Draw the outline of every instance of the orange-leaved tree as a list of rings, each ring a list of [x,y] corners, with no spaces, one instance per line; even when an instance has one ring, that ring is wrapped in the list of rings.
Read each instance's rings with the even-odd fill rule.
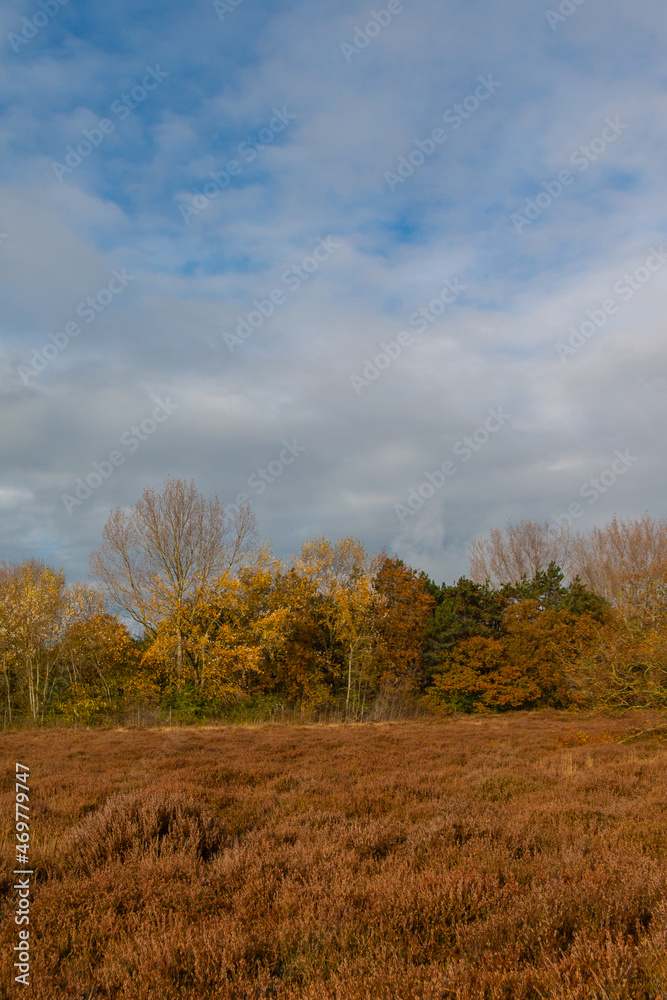
[[[569,678],[573,667],[594,645],[604,627],[587,614],[577,615],[568,610],[543,609],[538,600],[528,599],[510,605],[504,614],[501,633],[498,638],[474,636],[462,640],[446,653],[434,673],[433,685],[428,689],[426,702],[437,712],[503,710],[549,705],[561,708],[568,703],[570,695]]]
[[[401,559],[389,556],[383,552],[380,566],[373,583],[378,596],[375,608],[375,626],[376,636],[374,656],[376,690],[384,701],[392,701],[394,697],[403,698],[419,685],[421,671],[425,631],[436,602],[429,592],[425,575],[405,565]]]

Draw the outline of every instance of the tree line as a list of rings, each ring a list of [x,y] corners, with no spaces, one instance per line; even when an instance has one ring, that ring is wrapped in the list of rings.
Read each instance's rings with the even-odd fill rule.
[[[161,490],[147,489],[131,510],[114,510],[104,529],[102,546],[90,556],[94,585],[68,585],[62,572],[33,559],[0,567],[0,634],[5,726],[27,723],[87,724],[117,722],[139,709],[180,719],[239,718],[275,713],[356,720],[420,712],[483,712],[536,707],[664,707],[667,703],[667,521],[649,517],[611,523],[579,536],[529,520],[495,530],[470,545],[470,578],[439,585],[388,552],[373,553],[352,536],[332,541],[321,535],[308,539],[291,559],[278,560],[260,537],[249,504],[228,511],[217,498],[205,498],[192,482],[170,478]]]

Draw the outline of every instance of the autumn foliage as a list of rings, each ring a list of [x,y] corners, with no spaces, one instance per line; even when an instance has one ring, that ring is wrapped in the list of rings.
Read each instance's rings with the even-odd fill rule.
[[[292,558],[278,560],[258,537],[250,507],[228,512],[217,499],[205,500],[192,483],[170,479],[160,493],[149,489],[131,511],[113,511],[105,528],[103,546],[92,555],[91,566],[100,586],[67,585],[64,574],[34,560],[0,567],[0,655],[4,724],[58,722],[78,725],[142,719],[194,721],[209,718],[381,719],[422,713],[491,712],[547,707],[659,708],[667,704],[667,526],[647,516],[636,522],[614,521],[584,537],[553,537],[547,525],[525,521],[472,543],[471,578],[440,586],[387,552],[373,553],[352,536],[331,541],[321,534],[306,540]],[[569,578],[552,557],[560,553],[569,571]]]
[[[537,577],[544,573],[549,555],[559,549],[568,568],[574,600],[570,607],[577,615],[577,623],[572,625],[572,649],[564,650],[565,684],[570,706],[615,709],[663,707],[667,704],[667,520],[644,515],[636,520],[614,518],[607,524],[579,535],[560,528],[556,534],[546,523],[528,522],[507,526],[505,533],[494,528],[486,539],[477,540],[471,547],[471,569],[478,586],[492,575],[498,595],[516,588],[516,572],[530,558]]]

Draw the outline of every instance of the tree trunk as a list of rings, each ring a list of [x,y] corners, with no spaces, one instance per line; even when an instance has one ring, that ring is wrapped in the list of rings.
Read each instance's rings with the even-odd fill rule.
[[[182,671],[182,637],[179,623],[177,627],[177,681],[179,687],[181,683]]]
[[[4,670],[7,692],[8,715],[9,721],[10,727],[12,723],[11,693],[9,673],[6,659],[4,662]]]
[[[351,691],[352,667],[353,655],[353,651],[351,648],[350,651],[348,661],[348,681],[347,686],[346,709],[346,722],[349,717],[349,706]]]

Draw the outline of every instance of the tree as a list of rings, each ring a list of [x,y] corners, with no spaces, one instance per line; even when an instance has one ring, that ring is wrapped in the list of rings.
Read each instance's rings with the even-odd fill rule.
[[[433,683],[427,690],[427,703],[437,711],[517,708],[541,704],[566,705],[570,690],[576,689],[575,666],[595,645],[612,616],[611,609],[603,598],[591,593],[577,578],[565,587],[563,572],[552,562],[543,570],[538,570],[530,580],[523,578],[516,583],[496,588],[461,578],[454,587],[431,588],[438,603],[426,633],[425,655]]]
[[[548,522],[522,521],[517,524],[508,523],[503,534],[498,528],[491,529],[487,537],[473,540],[470,547],[470,571],[472,579],[478,583],[488,582],[494,586],[515,585],[534,578],[538,573],[548,573],[550,564],[558,565],[566,578],[580,581],[589,591],[616,605],[632,603],[634,592],[641,593],[641,580],[646,583],[660,578],[667,563],[667,518],[657,519],[646,513],[640,518],[623,520],[615,517],[608,524],[574,536],[566,529],[555,530],[550,528]]]
[[[474,636],[491,639],[498,637],[502,630],[502,622],[509,599],[507,592],[494,589],[486,583],[476,583],[462,576],[455,585],[438,587],[431,585],[431,591],[436,603],[433,613],[428,621],[425,633],[424,654],[426,668],[433,668],[442,662],[444,656],[458,643]]]
[[[374,586],[378,596],[375,612],[375,625],[376,637],[375,660],[376,688],[402,688],[404,692],[415,688],[418,684],[424,643],[425,631],[436,605],[436,598],[429,593],[428,579],[424,574],[406,566],[402,560],[382,554],[382,562],[374,581]]]
[[[562,568],[566,575],[570,575],[573,557],[572,537],[567,529],[556,531],[546,522],[523,520],[516,524],[508,523],[504,533],[497,528],[491,528],[487,537],[476,539],[470,545],[470,574],[473,581],[482,584],[487,582],[496,587],[519,582],[524,578],[531,579],[540,571],[545,571],[552,562]]]
[[[333,688],[345,687],[346,718],[350,715],[352,701],[353,683],[361,680],[359,673],[362,667],[368,665],[372,651],[374,631],[374,607],[378,596],[372,584],[381,562],[378,556],[368,554],[361,542],[349,536],[338,540],[333,544],[322,535],[304,542],[293,567],[298,575],[310,580],[316,591],[315,617],[325,660],[330,673]]]
[[[576,615],[586,614],[601,623],[609,620],[611,611],[609,604],[605,599],[587,588],[581,581],[578,575],[565,587],[564,582],[564,574],[558,566],[552,562],[545,571],[538,571],[531,580],[524,579],[512,586],[506,586],[501,590],[510,603],[529,599],[536,600],[541,610],[567,610]]]
[[[468,636],[454,645],[434,671],[433,685],[427,691],[426,703],[436,711],[482,711],[527,708],[543,705],[562,707],[569,701],[568,668],[592,648],[599,634],[599,626],[588,614],[576,615],[569,610],[542,609],[537,600],[527,599],[508,606],[503,619],[502,633],[496,638],[479,635]]]
[[[134,680],[138,666],[139,654],[135,643],[127,628],[117,619],[102,610],[95,614],[79,617],[70,623],[64,632],[59,647],[68,684],[63,699],[66,716],[77,721],[89,721],[105,710],[111,710],[126,688]]]
[[[13,695],[23,695],[34,720],[43,714],[59,684],[63,683],[63,665],[60,642],[69,624],[101,609],[101,598],[92,588],[83,586],[67,587],[63,571],[57,571],[38,560],[28,559],[21,564],[5,565],[0,570],[0,654],[2,659],[9,718],[11,723]]]
[[[181,675],[183,664],[183,618],[187,609],[190,615],[195,614],[199,601],[207,603],[221,580],[226,582],[228,574],[254,563],[263,550],[257,543],[255,520],[249,504],[242,505],[232,514],[228,514],[218,497],[206,500],[191,481],[169,478],[160,493],[146,487],[141,498],[128,513],[118,507],[109,518],[103,532],[104,544],[91,555],[91,572],[106,588],[116,609],[127,615],[155,638],[162,621],[169,620],[175,623],[176,646],[175,651],[177,674]]]
[[[592,591],[605,597],[616,606],[633,604],[642,600],[642,589],[646,586],[652,587],[659,580],[665,582],[667,562],[667,519],[656,519],[645,513],[641,518],[620,520],[615,517],[607,524],[600,528],[593,528],[587,535],[578,535],[573,543],[576,569],[582,580]]]
[[[310,575],[298,573],[294,566],[288,569],[277,564],[272,584],[271,599],[275,607],[284,609],[286,616],[284,643],[266,650],[263,679],[264,688],[284,697],[291,703],[300,706],[302,710],[306,705],[321,704],[329,700],[331,693],[331,681],[321,618],[324,599],[319,593],[317,583]]]
[[[434,671],[433,682],[426,691],[425,704],[433,711],[440,714],[459,711],[489,710],[488,694],[504,671],[504,646],[501,640],[479,635],[474,635],[462,640],[446,653],[441,662]],[[525,697],[522,693],[519,702]]]
[[[345,717],[349,719],[351,711],[355,716],[359,710],[363,715],[364,704],[370,677],[371,658],[374,646],[377,599],[370,575],[355,580],[354,585],[344,588],[340,588],[334,596],[335,606],[335,629],[346,659],[346,684]],[[359,687],[353,699],[353,680]],[[365,690],[362,696],[362,684]]]
[[[520,691],[525,691],[525,705],[537,704],[565,708],[570,698],[570,688],[568,681],[572,666],[595,644],[603,627],[587,612],[576,614],[567,608],[543,607],[536,599],[525,599],[507,609],[504,622],[504,645],[507,662],[513,674],[513,685]]]
[[[144,655],[143,665],[153,672],[156,689],[164,688],[170,695],[187,687],[199,703],[221,703],[248,693],[249,682],[253,676],[262,672],[264,659],[284,646],[289,617],[289,609],[275,605],[271,587],[273,567],[267,566],[242,569],[235,578],[229,573],[218,579],[208,593],[201,592],[195,601],[187,602],[178,614],[163,620],[158,627],[156,636]],[[183,668],[179,676],[172,678],[165,667],[172,659],[178,644],[183,654]]]
[[[5,690],[9,723],[12,724],[13,697],[16,680],[15,645],[14,638],[15,606],[16,602],[15,593],[15,577],[18,567],[4,564],[0,568],[0,657],[2,661],[3,677],[5,684]]]
[[[599,586],[605,581],[613,606],[599,631],[595,646],[585,652],[574,667],[571,682],[577,704],[605,708],[664,708],[667,704],[667,565],[660,559],[660,547],[651,538],[653,523],[642,522],[610,523],[592,539],[599,557],[608,547],[616,550],[618,562],[599,559],[596,566],[596,578]]]

